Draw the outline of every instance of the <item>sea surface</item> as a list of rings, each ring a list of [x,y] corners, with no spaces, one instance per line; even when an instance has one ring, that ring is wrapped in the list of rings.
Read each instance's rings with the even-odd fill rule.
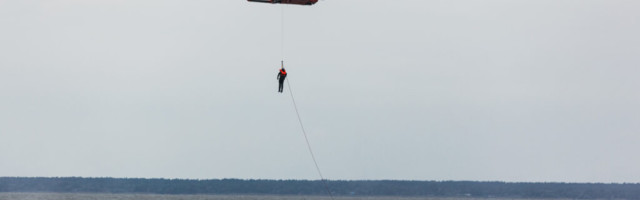
[[[67,193],[0,193],[0,200],[333,200],[329,197],[325,196],[281,196],[259,195],[168,195],[146,194],[89,194]],[[335,200],[489,200],[490,199],[475,198],[449,198],[427,197],[334,197]],[[492,200],[523,200],[521,199],[493,198],[489,198]],[[529,200],[538,200],[536,199],[526,199]],[[547,200],[551,199],[543,199]]]

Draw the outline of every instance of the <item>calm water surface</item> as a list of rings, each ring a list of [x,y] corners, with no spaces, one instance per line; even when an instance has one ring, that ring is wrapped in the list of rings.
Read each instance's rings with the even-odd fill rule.
[[[289,196],[245,195],[167,195],[145,194],[81,194],[59,193],[0,193],[0,200],[332,200],[328,197],[318,196]],[[335,197],[335,200],[483,200],[478,198],[431,198],[423,197]],[[492,198],[491,200],[511,200],[506,198],[501,199]]]

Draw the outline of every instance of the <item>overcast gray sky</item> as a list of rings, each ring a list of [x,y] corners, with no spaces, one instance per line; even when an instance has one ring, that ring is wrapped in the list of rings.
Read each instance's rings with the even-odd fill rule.
[[[323,174],[330,179],[491,180],[512,181],[640,182],[640,27],[640,0],[325,0],[311,7],[261,4],[235,0],[0,0],[0,176],[59,176],[199,178],[318,179],[298,124],[289,93],[277,94],[276,74],[283,54],[293,91]],[[281,17],[284,12],[284,49],[281,40]]]

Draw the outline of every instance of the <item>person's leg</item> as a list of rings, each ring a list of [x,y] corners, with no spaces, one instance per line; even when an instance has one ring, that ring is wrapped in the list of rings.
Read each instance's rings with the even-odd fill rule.
[[[279,84],[279,92],[283,93],[281,92],[283,92],[284,79],[280,79]]]

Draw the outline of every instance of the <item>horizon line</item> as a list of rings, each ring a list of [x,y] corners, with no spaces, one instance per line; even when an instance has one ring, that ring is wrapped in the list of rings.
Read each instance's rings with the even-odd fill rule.
[[[600,184],[613,185],[640,184],[640,182],[572,182],[550,181],[546,182],[540,181],[511,181],[489,180],[424,180],[402,179],[324,179],[326,181],[332,182],[351,181],[355,182],[360,181],[382,182],[386,181],[395,182],[465,182],[488,183],[522,184],[591,184],[596,185]],[[206,178],[202,179],[190,178],[176,178],[156,177],[152,178],[146,177],[109,177],[107,176],[101,177],[68,176],[0,176],[0,179],[7,178],[24,178],[28,179],[33,178],[38,178],[51,179],[60,178],[64,179],[66,178],[95,179],[132,179],[155,180],[179,180],[194,181],[229,180],[252,181],[322,181],[323,179],[276,179],[258,178],[254,179],[240,178]]]

